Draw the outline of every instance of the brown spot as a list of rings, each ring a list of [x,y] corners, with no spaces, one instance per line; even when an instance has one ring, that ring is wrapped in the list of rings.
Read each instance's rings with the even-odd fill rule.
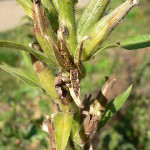
[[[54,124],[52,120],[50,119],[45,119],[45,125],[46,123],[48,128],[50,139],[50,143],[52,150],[56,149],[55,139],[54,128]]]
[[[98,122],[98,118],[95,116],[87,116],[85,120],[84,121],[84,130],[86,135],[90,138],[92,138],[97,129]]]
[[[35,4],[33,2],[32,9],[32,13],[34,24],[35,32],[39,33],[40,35],[40,28],[38,24],[37,15],[35,11]]]
[[[34,64],[34,68],[37,73],[39,73],[44,70],[45,67],[44,66],[40,61],[36,61]]]
[[[77,74],[73,75],[72,78],[73,80],[77,80],[78,76],[77,78]]]
[[[80,87],[76,84],[73,84],[74,89],[75,88],[76,88]]]
[[[118,45],[120,45],[120,42],[115,43]]]

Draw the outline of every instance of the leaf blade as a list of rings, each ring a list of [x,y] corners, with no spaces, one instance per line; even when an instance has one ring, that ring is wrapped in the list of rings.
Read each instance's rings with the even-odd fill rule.
[[[109,2],[109,0],[91,0],[88,5],[85,9],[79,20],[77,28],[77,31],[78,41],[80,41],[86,33],[99,19],[101,17]]]
[[[54,120],[55,134],[56,146],[56,150],[65,150],[65,148],[67,144],[69,137],[71,129],[73,118],[73,114],[69,112],[65,113],[58,113],[54,116]]]
[[[22,70],[24,69],[13,68],[5,64],[6,65],[0,65],[0,68],[9,73],[20,79],[21,81],[32,87],[38,87],[42,88],[41,84],[38,78],[33,70]]]
[[[132,88],[132,85],[130,85],[128,89],[124,92],[118,96],[112,101],[110,102],[106,108],[106,110],[104,116],[100,122],[98,128],[98,130],[102,128],[113,115],[113,114],[119,110],[125,102],[129,96],[130,93]]]
[[[120,41],[120,47],[124,48],[128,50],[132,50],[137,49],[148,47],[150,46],[150,35],[135,35],[137,36],[132,36],[128,38],[127,39],[122,41],[121,43]]]
[[[31,18],[32,18],[32,14],[31,7],[32,9],[32,4],[31,0],[16,0],[23,8],[27,15]]]
[[[49,63],[49,59],[44,55],[46,54],[41,53],[43,52],[37,51],[31,48],[20,43],[18,43],[11,41],[4,41],[0,40],[0,47],[6,48],[10,48],[15,49],[26,51],[33,54],[37,59],[46,62],[44,63]]]

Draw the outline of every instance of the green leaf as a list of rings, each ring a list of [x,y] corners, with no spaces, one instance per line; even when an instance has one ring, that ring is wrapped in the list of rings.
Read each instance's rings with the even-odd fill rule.
[[[84,48],[83,54],[82,56],[82,60],[86,60],[90,58],[91,53],[93,53],[93,51],[98,50],[98,48],[102,45],[105,40],[115,28],[118,24],[134,6],[137,6],[139,4],[138,1],[127,0],[115,9],[109,14],[105,16],[96,23],[86,34],[87,36],[91,36],[92,37],[91,40],[86,41],[83,48]]]
[[[15,68],[13,68],[5,64],[6,65],[0,65],[0,68],[6,71],[6,72],[10,73],[21,80],[22,81],[32,87],[42,87],[40,82],[37,76],[33,70],[26,70]]]
[[[109,2],[109,0],[91,0],[88,5],[85,9],[79,20],[77,28],[77,32],[78,40],[79,41],[84,37],[82,36],[86,35],[87,31],[89,31],[97,22],[102,15],[107,6]]]
[[[0,41],[0,47],[7,48],[17,49],[21,50],[26,51],[33,54],[37,59],[46,63],[49,64],[49,60],[46,55],[39,51],[37,51],[29,47],[22,44],[11,41]]]
[[[148,47],[150,46],[150,35],[138,35],[130,37],[125,40],[124,39],[121,43],[120,41],[120,46],[123,48],[130,50],[138,49]]]
[[[57,113],[54,117],[54,122],[55,134],[56,146],[56,150],[65,150],[65,148],[67,144],[70,134],[72,124],[73,118],[73,114],[69,112],[67,113]]]
[[[132,88],[132,84],[127,90],[118,96],[112,101],[110,102],[106,108],[104,116],[100,122],[98,128],[99,129],[101,129],[113,115],[121,108],[129,96],[130,93]]]
[[[51,63],[59,68],[59,64],[63,69],[64,67],[64,63],[62,57],[60,55],[59,51],[57,47],[57,40],[50,23],[47,17],[44,13],[44,7],[39,3],[34,2],[33,5],[32,12],[33,10],[33,18],[35,31],[36,37],[45,54],[46,54],[49,59]]]
[[[32,18],[32,9],[31,11],[32,7],[32,3],[31,0],[16,0],[23,8],[28,16],[31,18]]]
[[[106,45],[102,47],[97,50],[93,51],[89,56],[90,58],[95,56],[101,52],[107,49],[112,48],[119,47],[119,45],[115,44],[110,44]]]

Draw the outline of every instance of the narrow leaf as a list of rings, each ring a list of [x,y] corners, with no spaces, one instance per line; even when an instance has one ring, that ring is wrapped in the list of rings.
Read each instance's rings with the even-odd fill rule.
[[[55,134],[56,146],[56,150],[65,150],[65,148],[66,146],[70,135],[73,118],[73,114],[69,112],[67,113],[57,113],[54,117],[54,122]]]
[[[45,54],[41,53],[43,52],[37,51],[29,47],[22,44],[10,41],[0,41],[0,47],[6,48],[10,48],[15,49],[26,51],[33,54],[37,59],[42,61],[48,64],[49,64],[49,60]]]
[[[32,55],[31,56],[30,54],[33,65],[33,67],[40,81],[43,88],[47,93],[48,94],[51,96],[54,101],[57,101],[57,98],[54,86],[54,80],[55,78],[51,71],[52,70],[49,70],[48,66],[43,63],[39,61]]]
[[[148,47],[150,46],[150,35],[138,35],[130,37],[125,40],[124,39],[121,43],[120,41],[120,46],[123,48],[130,50],[138,49]]]
[[[23,8],[28,16],[31,18],[32,18],[32,12],[31,7],[32,9],[32,4],[31,0],[16,0]]]
[[[98,128],[99,129],[101,129],[113,115],[121,108],[129,96],[130,93],[132,88],[132,84],[127,90],[118,96],[112,101],[110,102],[106,108],[104,116],[100,122]]]
[[[15,68],[13,68],[7,65],[0,65],[0,68],[4,70],[9,73],[10,73],[21,80],[22,81],[32,87],[42,87],[40,82],[37,76],[33,70],[26,70]]]
[[[91,0],[81,16],[78,23],[77,30],[78,41],[80,41],[86,33],[99,19],[102,15],[109,2],[109,0]]]
[[[92,39],[85,42],[84,47],[84,52],[82,56],[82,60],[86,60],[90,58],[90,57],[93,52],[94,51],[98,50],[98,49],[102,44],[104,41],[108,36],[115,28],[119,23],[127,14],[133,7],[139,5],[139,4],[138,0],[126,0],[124,3],[119,6],[113,11],[109,14],[104,17],[99,21],[88,31],[86,35],[89,36],[91,36]]]
[[[64,68],[64,64],[62,59],[60,55],[57,47],[57,43],[55,35],[50,23],[47,17],[46,15],[45,17],[44,9],[40,2],[36,3],[35,0],[33,2],[32,9],[33,13],[33,17],[34,25],[36,36],[36,37],[44,52],[53,63],[55,63],[55,66],[59,64],[62,68]]]

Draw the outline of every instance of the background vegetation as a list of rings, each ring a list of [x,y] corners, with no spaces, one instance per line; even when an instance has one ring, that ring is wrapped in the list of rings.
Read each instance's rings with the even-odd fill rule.
[[[150,109],[150,48],[143,49],[139,51],[129,51],[117,49],[108,50],[102,53],[91,62],[86,64],[87,71],[89,75],[81,86],[83,93],[87,93],[88,90],[92,91],[93,95],[98,92],[95,88],[101,86],[104,81],[104,76],[116,77],[117,81],[112,93],[112,98],[123,91],[131,83],[133,83],[133,89],[129,99],[122,109],[114,116],[93,140],[95,148],[93,149],[108,150],[136,150],[134,149],[143,150],[141,149],[150,150],[150,116],[149,118]],[[31,88],[14,78],[4,71],[0,70],[0,150],[21,150],[19,149],[28,150],[41,150],[48,149],[48,143],[47,136],[40,128],[44,115],[50,111],[49,104],[49,99],[42,94],[42,92],[37,89]],[[110,38],[113,42],[117,42],[126,37],[137,34],[145,33],[150,34],[150,0],[143,0],[140,7],[132,10],[121,24],[111,35]],[[27,24],[23,24],[16,28],[0,34],[0,40],[9,40],[28,43],[32,41],[32,31],[30,19]],[[14,66],[30,67],[30,61],[25,53],[20,53],[3,48],[0,51],[0,63],[4,62],[10,65]],[[109,7],[108,11],[123,1],[124,0],[113,1]],[[82,11],[80,9],[78,17]],[[84,94],[81,96],[84,98]]]

